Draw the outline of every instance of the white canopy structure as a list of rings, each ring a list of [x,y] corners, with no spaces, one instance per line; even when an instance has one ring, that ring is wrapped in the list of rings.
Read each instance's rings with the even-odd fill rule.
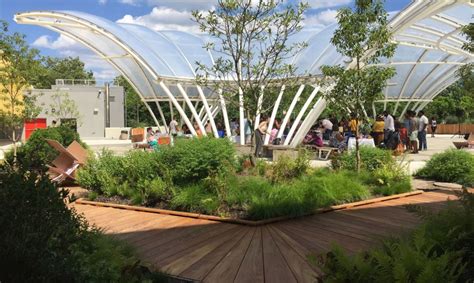
[[[207,51],[203,47],[207,39],[202,35],[196,35],[179,31],[154,31],[144,26],[118,23],[86,13],[73,11],[35,11],[16,14],[14,20],[19,23],[39,25],[70,37],[90,48],[117,69],[133,86],[149,110],[157,125],[161,124],[149,104],[156,103],[162,124],[167,125],[160,103],[170,102],[180,115],[192,134],[196,134],[193,125],[193,120],[197,123],[202,133],[205,134],[204,125],[208,120],[211,124],[214,136],[218,135],[214,119],[220,111],[223,118],[227,136],[231,135],[225,100],[220,91],[197,85],[196,78],[197,62],[211,66],[219,55]],[[462,26],[469,24],[474,13],[474,5],[472,0],[416,0],[400,12],[393,15],[390,23],[394,34],[394,41],[399,45],[393,58],[380,64],[393,65],[397,73],[390,81],[385,91],[385,98],[379,103],[395,103],[394,112],[401,115],[409,109],[418,111],[424,108],[433,98],[457,79],[455,73],[459,66],[474,61],[473,54],[469,53],[461,48],[466,39],[461,33]],[[307,42],[309,46],[291,60],[301,76],[317,77],[321,75],[320,66],[347,63],[331,44],[330,40],[337,25],[332,25],[318,32],[302,31],[291,40]],[[308,84],[313,91],[306,101],[298,101],[305,85],[299,87],[283,120],[283,125],[293,116],[294,123],[284,144],[296,147],[327,105],[325,100],[317,95],[319,87],[309,80]],[[271,128],[286,87],[282,86],[276,101],[270,121]],[[241,137],[243,133],[244,111],[240,111]],[[297,103],[303,104],[299,113],[292,113]],[[246,139],[240,138],[242,145]],[[282,135],[283,128],[277,136]],[[297,129],[299,121],[302,125]],[[404,107],[399,106],[403,101]],[[268,136],[264,141],[268,143]]]

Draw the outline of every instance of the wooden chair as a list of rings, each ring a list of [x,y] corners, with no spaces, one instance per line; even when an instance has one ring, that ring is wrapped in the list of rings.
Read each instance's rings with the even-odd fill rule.
[[[80,166],[84,165],[87,159],[87,152],[77,141],[73,141],[67,148],[64,148],[58,141],[54,140],[46,139],[48,144],[59,152],[59,155],[52,162],[53,167],[48,165],[48,172],[53,182],[61,183],[67,180],[75,181],[75,173]]]

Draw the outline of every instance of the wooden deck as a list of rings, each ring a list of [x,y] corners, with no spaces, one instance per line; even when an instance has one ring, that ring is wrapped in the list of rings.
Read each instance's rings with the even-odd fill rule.
[[[327,252],[333,243],[337,243],[351,253],[369,248],[378,242],[383,236],[400,234],[416,226],[421,221],[405,208],[405,204],[416,204],[438,210],[444,206],[448,198],[455,199],[454,195],[444,191],[433,191],[414,196],[291,220],[255,227],[174,216],[87,205],[73,205],[78,212],[84,214],[88,221],[104,229],[104,231],[128,242],[136,247],[142,259],[161,271],[173,275],[205,282],[315,282],[318,272],[317,268],[308,262],[308,256]]]

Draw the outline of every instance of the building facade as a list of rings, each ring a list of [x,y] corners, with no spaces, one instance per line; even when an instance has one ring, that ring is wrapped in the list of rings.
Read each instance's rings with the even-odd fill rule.
[[[52,126],[54,120],[59,124],[63,120],[67,119],[76,123],[78,132],[82,138],[101,138],[105,137],[105,127],[125,127],[124,98],[124,91],[123,87],[114,85],[95,85],[95,83],[82,82],[78,83],[71,80],[57,80],[56,84],[49,89],[32,89],[29,94],[36,96],[36,103],[43,109],[36,119],[46,119],[46,126]]]

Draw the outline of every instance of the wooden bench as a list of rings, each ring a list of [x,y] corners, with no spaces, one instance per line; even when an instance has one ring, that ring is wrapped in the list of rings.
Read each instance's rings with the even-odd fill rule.
[[[305,149],[306,148],[310,150],[318,152],[317,153],[317,159],[322,160],[328,160],[331,155],[331,153],[337,148],[329,147],[319,147],[311,145],[305,145]]]

